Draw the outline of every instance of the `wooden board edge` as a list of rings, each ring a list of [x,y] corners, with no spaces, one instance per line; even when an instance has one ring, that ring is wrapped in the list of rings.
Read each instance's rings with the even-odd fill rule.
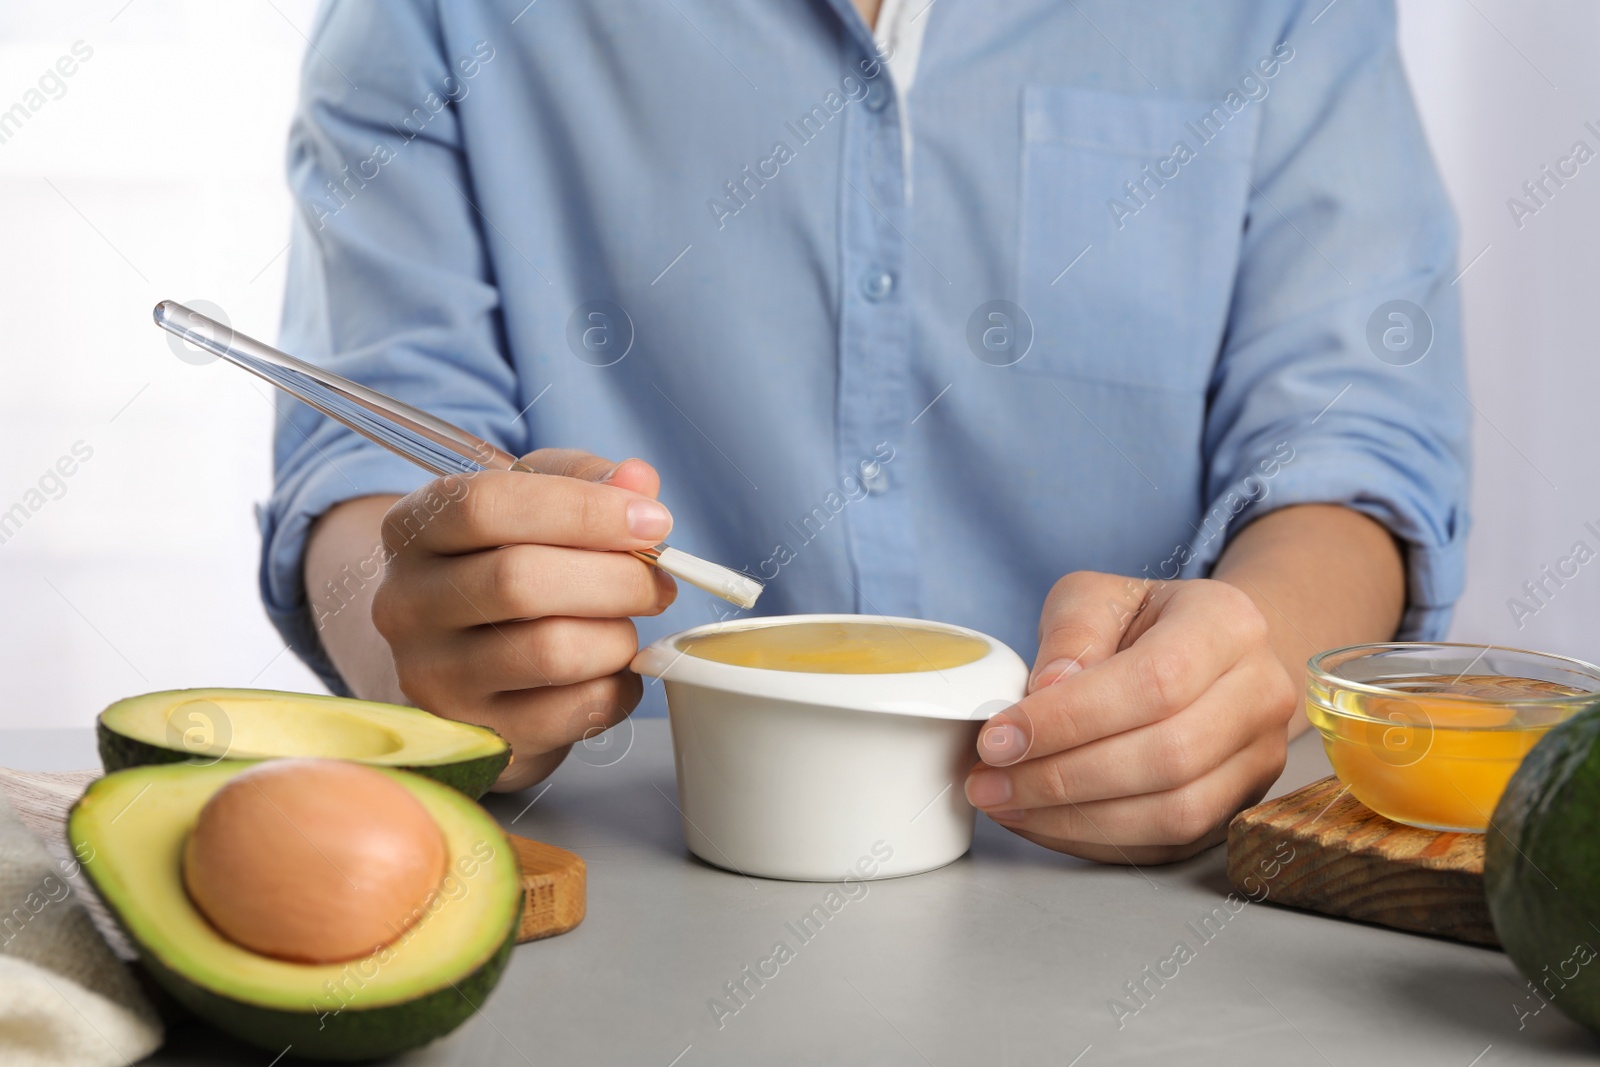
[[[570,931],[581,923],[586,915],[586,863],[575,853],[513,834],[506,834],[518,860],[525,897],[517,940],[519,944],[554,936]]]
[[[1294,818],[1260,819],[1260,808],[1277,808],[1284,816],[1306,807],[1306,800],[1328,798],[1331,779],[1324,779],[1240,813],[1229,822],[1226,841],[1226,875],[1231,886],[1249,899],[1389,929],[1493,948],[1500,947],[1483,893],[1481,871],[1464,870],[1426,855],[1378,859],[1340,844],[1336,837]],[[1379,862],[1391,869],[1389,877],[1402,881],[1422,871],[1438,880],[1427,892],[1452,902],[1450,924],[1431,922],[1427,911],[1408,912],[1402,900],[1405,886],[1386,891],[1379,885],[1373,894],[1335,900],[1321,895],[1321,888],[1358,869],[1366,874]],[[1307,850],[1316,852],[1319,862],[1294,872],[1295,863]],[[1282,852],[1286,844],[1291,851],[1287,859]]]

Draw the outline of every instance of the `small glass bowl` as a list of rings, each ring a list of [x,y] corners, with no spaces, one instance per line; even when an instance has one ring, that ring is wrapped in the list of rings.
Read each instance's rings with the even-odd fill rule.
[[[1346,647],[1323,652],[1308,661],[1306,714],[1321,735],[1333,770],[1354,796],[1372,810],[1396,822],[1432,830],[1483,833],[1498,800],[1527,752],[1552,728],[1600,696],[1600,667],[1565,657],[1496,646],[1444,643],[1381,643]]]

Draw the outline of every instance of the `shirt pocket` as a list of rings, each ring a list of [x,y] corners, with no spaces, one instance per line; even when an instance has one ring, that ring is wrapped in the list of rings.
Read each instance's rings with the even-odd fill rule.
[[[1033,328],[1032,349],[1015,365],[1018,372],[1073,377],[1138,387],[1201,392],[1207,387],[1226,326],[1245,216],[1260,104],[1249,102],[1233,113],[1220,101],[1038,85],[1024,87],[1019,301]]]

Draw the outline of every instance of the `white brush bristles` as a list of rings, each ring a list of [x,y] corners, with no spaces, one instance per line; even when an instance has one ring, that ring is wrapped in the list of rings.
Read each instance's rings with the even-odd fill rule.
[[[662,547],[655,564],[670,575],[743,608],[753,607],[764,588],[762,583],[751,577],[671,547]]]

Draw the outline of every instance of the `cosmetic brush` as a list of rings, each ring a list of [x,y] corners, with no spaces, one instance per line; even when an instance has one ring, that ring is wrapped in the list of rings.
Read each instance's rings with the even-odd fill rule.
[[[381,446],[437,476],[462,475],[490,469],[540,474],[500,448],[420,409],[268,346],[175,301],[157,303],[153,313],[155,324],[179,338],[256,375]],[[744,608],[752,608],[763,589],[761,581],[664,544],[633,551],[632,555],[687,583]]]

